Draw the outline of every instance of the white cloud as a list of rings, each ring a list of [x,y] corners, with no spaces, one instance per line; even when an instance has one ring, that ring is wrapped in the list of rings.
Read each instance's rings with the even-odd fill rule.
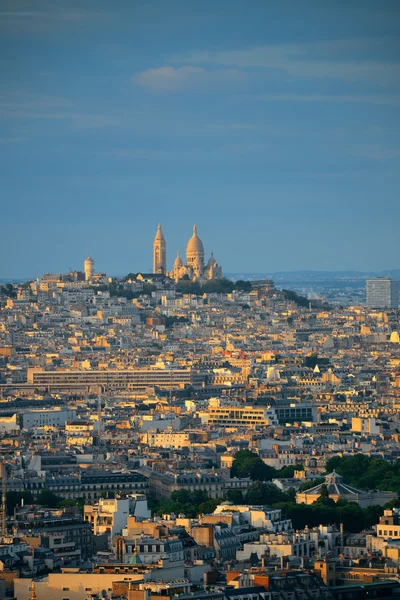
[[[362,104],[390,105],[395,106],[400,105],[400,95],[381,95],[359,94],[324,94],[278,93],[262,93],[255,97],[265,100],[295,102],[306,102],[339,103]]]
[[[363,80],[382,85],[400,84],[400,64],[392,62],[367,59],[351,58],[351,50],[342,60],[338,51],[343,49],[343,43],[352,48],[348,41],[343,41],[334,42],[303,44],[269,45],[237,50],[190,53],[185,56],[172,57],[171,62],[188,63],[192,65],[216,65],[222,67],[231,67],[241,69],[257,69],[281,71],[292,77],[315,78],[328,78],[350,82]],[[339,55],[337,59],[331,60],[332,56]]]
[[[135,76],[134,77],[134,81],[138,84],[144,87],[156,90],[172,90],[183,87],[187,83],[195,79],[204,75],[205,70],[201,68],[188,66],[186,67],[175,68],[168,66],[157,68],[149,69]]]
[[[170,66],[164,66],[157,68],[147,70],[135,75],[132,80],[138,85],[154,91],[171,91],[183,89],[197,89],[206,87],[229,87],[238,85],[244,81],[245,79],[239,69],[226,69],[208,70],[201,67],[196,67],[189,65],[175,68]]]
[[[0,118],[11,119],[27,119],[50,120],[68,121],[74,124],[77,128],[84,129],[93,129],[97,128],[117,126],[122,124],[121,118],[110,115],[77,112],[68,100],[64,98],[30,93],[19,91],[12,92],[6,91],[0,91]]]

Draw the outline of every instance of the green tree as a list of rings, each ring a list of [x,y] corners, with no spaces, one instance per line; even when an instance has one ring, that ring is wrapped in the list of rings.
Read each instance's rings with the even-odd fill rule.
[[[238,477],[240,478],[249,477],[254,481],[264,481],[271,480],[276,474],[276,470],[270,466],[266,465],[258,455],[248,450],[242,450],[235,455],[231,470],[231,477]]]
[[[169,500],[163,501],[160,503],[154,500],[154,497],[151,501],[151,509],[158,514],[167,514],[171,513],[180,514],[184,514],[188,517],[196,517],[200,514],[205,514],[213,511],[222,500],[210,499],[205,491],[201,490],[191,491],[183,489],[172,492]]]
[[[176,291],[179,293],[185,294],[202,295],[202,289],[199,283],[194,281],[186,280],[181,279],[176,285]]]
[[[249,504],[262,505],[266,506],[270,506],[275,503],[285,501],[288,499],[286,494],[281,491],[278,487],[271,483],[263,484],[257,482],[255,485],[249,488],[245,496],[245,502]]]
[[[305,297],[299,295],[293,291],[289,290],[283,289],[281,293],[285,299],[295,303],[297,306],[308,308],[309,304],[310,304],[309,300]]]
[[[14,491],[8,491],[6,497],[6,506],[7,514],[11,516],[14,512],[15,506],[21,505],[21,501],[23,500],[24,504],[28,505],[33,504],[34,500],[32,493],[29,491],[18,492]]]
[[[84,510],[84,505],[85,503],[82,497],[77,499],[61,499],[59,503],[59,508],[72,508],[77,507],[80,512],[83,516]]]
[[[303,362],[305,367],[309,368],[314,369],[315,367],[318,363],[318,355],[315,353],[305,357]]]
[[[324,483],[325,479],[326,478],[317,478],[311,481],[307,481],[301,484],[298,489],[300,492],[305,491],[312,488]]]
[[[234,284],[229,280],[225,278],[219,279],[212,279],[205,282],[202,288],[203,293],[216,293],[227,294],[232,292],[234,288]]]
[[[40,493],[37,499],[37,504],[51,508],[55,508],[59,507],[59,505],[62,499],[51,491],[44,488]]]
[[[239,291],[250,292],[252,291],[252,285],[250,281],[244,280],[238,280],[234,285],[234,289]]]
[[[238,490],[232,489],[233,490],[228,490],[226,495],[226,499],[234,504],[242,504],[244,501],[243,493],[242,490]]]
[[[334,457],[327,461],[326,467],[328,472],[335,470],[342,475],[347,483],[361,489],[369,490],[374,489],[392,491],[400,493],[400,460],[391,463],[381,458],[375,458],[360,454],[353,456]]]
[[[329,493],[326,484],[322,484],[321,489],[321,493],[319,497],[318,501],[323,500],[325,500],[329,498]]]
[[[294,476],[294,472],[297,471],[304,471],[304,467],[301,465],[289,465],[291,466],[282,467],[279,471],[278,469],[276,477],[279,478],[293,478]]]
[[[209,499],[199,504],[197,508],[198,514],[208,514],[212,513],[221,502],[221,501],[222,500],[209,498]]]

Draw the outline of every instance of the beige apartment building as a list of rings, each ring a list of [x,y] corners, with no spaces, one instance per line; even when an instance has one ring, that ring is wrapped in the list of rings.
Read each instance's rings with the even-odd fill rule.
[[[103,590],[111,597],[113,587],[113,583],[121,580],[134,582],[143,580],[143,573],[124,573],[122,568],[122,575],[119,570],[111,574],[105,573],[80,573],[76,569],[67,570],[63,573],[51,573],[43,579],[35,582],[37,600],[85,600],[90,596],[96,596],[101,597]],[[14,595],[17,600],[30,600],[32,592],[32,579],[18,578],[14,580]]]
[[[200,387],[204,378],[202,374],[191,369],[140,369],[118,370],[59,370],[49,371],[33,368],[29,368],[27,372],[27,383],[34,385],[38,388],[45,388],[51,390],[83,390],[100,389],[105,391],[120,390],[144,390],[149,387],[158,386],[165,389],[178,389],[187,386]]]
[[[208,408],[206,420],[207,424],[222,427],[249,427],[253,426],[265,427],[273,425],[278,425],[278,421],[274,410],[270,408],[246,406],[217,406]]]
[[[160,432],[150,431],[140,434],[140,442],[151,447],[168,448],[181,448],[190,446],[194,439],[194,434],[189,431],[176,432],[176,431],[168,431]]]
[[[380,517],[379,525],[378,523],[377,528],[377,537],[380,538],[387,539],[400,540],[400,514],[398,509],[388,510],[390,509],[384,511],[384,515]]]

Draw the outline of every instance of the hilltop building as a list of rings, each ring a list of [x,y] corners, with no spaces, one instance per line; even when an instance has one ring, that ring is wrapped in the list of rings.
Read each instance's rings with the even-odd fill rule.
[[[154,239],[153,246],[153,272],[156,274],[166,274],[166,242],[163,234],[161,229],[161,225],[159,223],[157,230],[156,235]]]
[[[179,250],[172,269],[167,275],[176,281],[185,278],[196,281],[202,281],[222,278],[222,268],[216,261],[212,252],[209,261],[205,262],[205,255],[203,243],[197,234],[197,228],[194,224],[192,237],[189,239],[186,250],[186,264],[183,263]],[[153,269],[154,273],[166,273],[166,242],[159,224],[153,244]]]
[[[94,261],[90,256],[85,259],[84,264],[85,281],[90,281],[94,275],[94,271],[95,265]]]

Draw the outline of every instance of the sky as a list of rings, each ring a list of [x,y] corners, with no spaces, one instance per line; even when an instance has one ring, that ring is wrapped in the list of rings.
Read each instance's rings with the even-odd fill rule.
[[[287,270],[357,270],[374,271],[399,268],[400,162],[400,3],[396,0],[54,0],[0,0],[0,278],[37,277],[44,273],[81,269],[86,255],[93,256],[98,271],[119,275],[152,269],[152,241],[160,222],[166,238],[168,264],[171,268],[177,249],[183,254],[195,222],[207,256],[212,250],[225,272],[269,272]]]

